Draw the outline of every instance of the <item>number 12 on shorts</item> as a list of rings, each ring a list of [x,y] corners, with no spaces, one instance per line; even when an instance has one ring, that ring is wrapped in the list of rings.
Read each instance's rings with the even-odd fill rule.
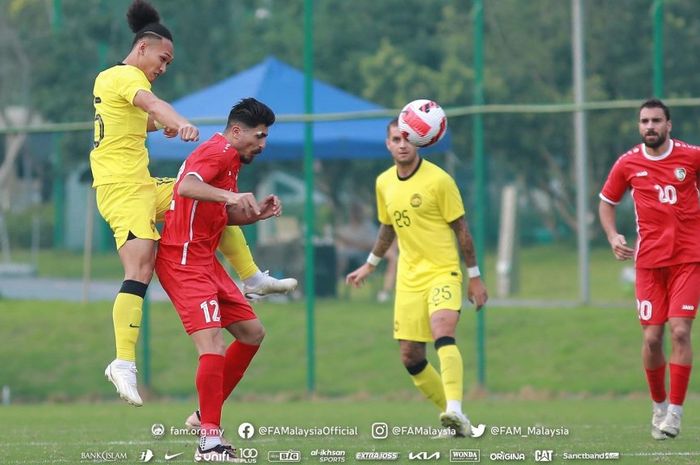
[[[220,317],[218,301],[211,299],[213,300],[201,302],[200,307],[204,313],[205,323],[217,322],[221,321],[221,317]],[[209,310],[211,305],[211,311]]]

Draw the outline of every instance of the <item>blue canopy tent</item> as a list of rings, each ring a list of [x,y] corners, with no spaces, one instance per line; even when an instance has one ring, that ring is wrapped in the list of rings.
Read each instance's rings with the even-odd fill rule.
[[[253,97],[269,105],[277,115],[304,114],[304,76],[302,72],[271,56],[258,64],[235,75],[173,102],[174,109],[189,119],[205,118],[225,120],[233,104],[245,97]],[[318,159],[362,159],[389,157],[384,143],[388,117],[367,119],[319,122],[314,123],[314,157]],[[271,129],[265,152],[259,161],[272,160],[294,160],[303,158],[304,142],[304,122],[276,122]],[[380,106],[362,99],[316,79],[313,84],[314,96],[314,114],[386,110]],[[151,160],[182,160],[197,146],[174,139],[167,139],[159,132],[149,135],[148,144]],[[206,140],[216,132],[223,130],[223,124],[200,125],[200,140]],[[438,144],[422,151],[428,154],[448,151],[450,146],[450,139],[448,134]]]

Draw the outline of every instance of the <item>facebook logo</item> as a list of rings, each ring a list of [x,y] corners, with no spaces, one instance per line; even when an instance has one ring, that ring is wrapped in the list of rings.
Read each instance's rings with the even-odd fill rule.
[[[238,428],[238,432],[239,436],[243,439],[249,439],[253,437],[255,433],[255,428],[252,424],[248,422],[245,422],[240,424]]]

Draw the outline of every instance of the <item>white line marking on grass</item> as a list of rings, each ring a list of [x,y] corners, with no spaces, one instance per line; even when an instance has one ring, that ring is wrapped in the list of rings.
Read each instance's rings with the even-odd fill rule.
[[[61,463],[74,462],[74,460],[60,459],[47,459],[43,460],[31,459],[30,461],[18,460],[3,461],[4,464],[26,464],[47,463]]]
[[[675,456],[700,456],[700,451],[696,451],[684,452],[638,452],[630,453],[620,452],[621,456],[652,457]]]
[[[154,445],[162,443],[163,444],[196,444],[197,442],[196,437],[195,440],[174,440],[156,441],[152,440],[148,441],[110,441],[100,442],[97,444],[88,444],[85,442],[79,442],[75,441],[69,442],[65,441],[55,442],[40,441],[32,442],[27,442],[3,443],[3,445],[12,446],[59,446],[57,445],[82,446],[98,447],[113,445]]]

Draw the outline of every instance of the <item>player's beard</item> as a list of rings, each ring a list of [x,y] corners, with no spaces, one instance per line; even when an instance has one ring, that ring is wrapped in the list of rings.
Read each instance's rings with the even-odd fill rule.
[[[648,142],[647,139],[646,135],[644,136],[643,141],[646,147],[653,149],[657,149],[665,143],[667,139],[667,134],[660,134],[654,133],[658,136],[656,140],[652,142]]]

